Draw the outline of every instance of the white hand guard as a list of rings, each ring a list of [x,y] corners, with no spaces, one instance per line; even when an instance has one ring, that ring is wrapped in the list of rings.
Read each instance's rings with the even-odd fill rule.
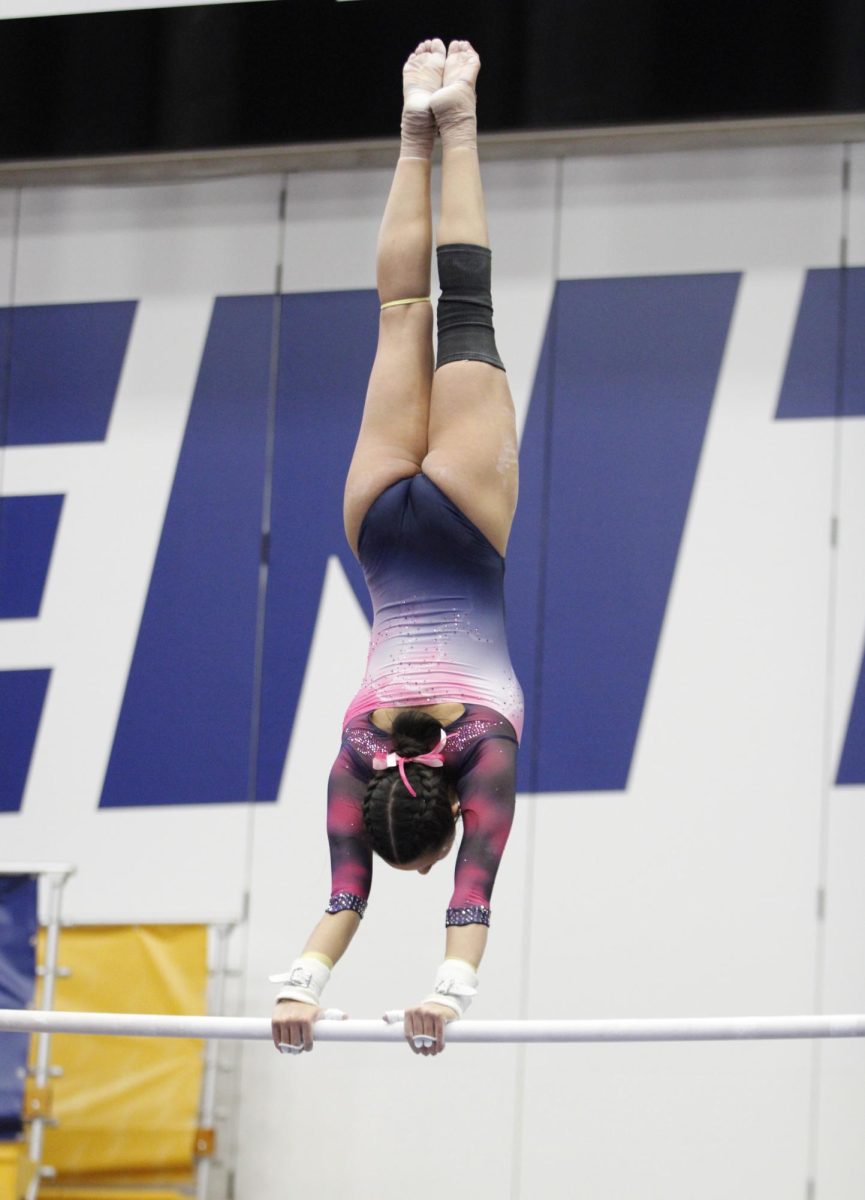
[[[446,959],[439,968],[436,976],[434,992],[424,998],[424,1003],[435,1003],[452,1008],[458,1018],[464,1015],[477,991],[478,977],[471,965],[459,959]]]
[[[319,1006],[323,990],[331,975],[329,968],[317,959],[302,957],[294,961],[289,972],[269,976],[269,982],[285,984],[277,995],[277,1001],[286,999],[303,1002]]]

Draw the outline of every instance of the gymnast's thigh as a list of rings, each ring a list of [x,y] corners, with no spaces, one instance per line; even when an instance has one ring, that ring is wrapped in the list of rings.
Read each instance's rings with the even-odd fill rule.
[[[505,550],[516,506],[518,487],[518,453],[514,409],[506,374],[490,364],[474,361],[461,361],[443,365],[435,374],[431,402],[428,452],[422,463],[423,472],[478,526],[502,555]]]
[[[381,315],[378,346],[370,377],[359,434],[346,481],[344,504],[344,519],[347,539],[357,553],[357,537],[363,518],[374,499],[393,482],[418,473],[428,449],[428,438],[433,359],[431,335],[432,316],[428,303],[385,310]]]

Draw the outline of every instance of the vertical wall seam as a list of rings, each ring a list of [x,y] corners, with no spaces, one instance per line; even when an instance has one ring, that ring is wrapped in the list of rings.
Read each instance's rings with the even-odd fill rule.
[[[521,944],[521,969],[518,1002],[518,1018],[525,1019],[528,1013],[530,976],[529,965],[531,954],[534,902],[537,808],[542,685],[545,645],[544,613],[546,604],[552,440],[556,378],[556,355],[558,318],[557,289],[560,270],[564,159],[560,156],[556,161],[553,204],[554,217],[551,262],[551,309],[548,321],[549,355],[544,413],[544,430],[538,566],[537,610],[535,636],[535,668],[531,699],[531,739],[532,753],[529,765],[529,780],[526,859],[523,894],[523,926]],[[520,1199],[523,1153],[526,1068],[526,1046],[517,1048],[515,1087],[511,1191],[512,1200]]]
[[[264,470],[260,535],[262,546],[270,544],[276,416],[278,385],[282,297],[281,293],[285,239],[286,205],[283,198],[287,190],[287,175],[280,193],[277,227],[278,241],[274,277],[271,341],[268,387],[268,409],[266,423]],[[244,889],[248,904],[252,883],[257,782],[259,769],[265,621],[269,570],[269,555],[261,554],[259,568],[250,728],[247,803],[247,838]]]
[[[288,177],[285,173],[280,190],[277,211],[277,242],[274,269],[274,281],[265,442],[264,472],[260,534],[260,546],[250,722],[246,811],[245,856],[242,883],[244,898],[242,946],[239,955],[240,976],[243,983],[241,994],[245,995],[248,989],[250,950],[250,912],[255,851],[256,799],[259,770],[264,657],[264,642],[269,573],[269,549],[270,542],[281,329]],[[233,1110],[229,1169],[232,1178],[237,1166],[236,1155],[239,1140],[240,1103],[236,1103]],[[242,1047],[237,1066],[238,1096],[242,1096],[243,1052]]]
[[[832,475],[830,499],[830,519],[827,537],[830,541],[827,583],[827,613],[826,617],[823,734],[817,873],[818,895],[822,901],[817,916],[814,971],[814,1013],[823,1013],[825,992],[826,952],[826,916],[828,885],[828,866],[831,813],[831,797],[837,765],[834,753],[834,697],[836,654],[839,554],[839,537],[834,535],[839,526],[842,476],[842,454],[848,302],[848,259],[850,204],[851,143],[842,143],[840,235],[835,387],[832,448]],[[811,1088],[807,1175],[811,1186],[816,1190],[818,1173],[823,1047],[818,1039],[811,1045]]]
[[[287,176],[279,199],[277,260],[275,264],[270,357],[268,387],[268,407],[266,423],[264,471],[260,535],[262,551],[259,562],[259,581],[257,605],[252,706],[250,722],[250,748],[248,778],[249,838],[245,884],[248,895],[252,876],[252,839],[259,768],[263,673],[264,638],[271,535],[273,480],[281,330],[283,271],[285,237]]]
[[[11,402],[12,352],[18,262],[22,197],[22,189],[16,189],[14,196],[12,231],[12,250],[10,268],[8,296],[8,307],[9,315],[6,333],[2,350],[2,383],[0,383],[0,495],[3,494],[5,459]]]

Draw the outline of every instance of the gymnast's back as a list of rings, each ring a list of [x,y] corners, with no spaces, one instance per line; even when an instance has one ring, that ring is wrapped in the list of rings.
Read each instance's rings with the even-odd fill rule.
[[[449,701],[483,706],[499,713],[509,721],[519,741],[523,723],[523,697],[507,649],[503,588],[505,561],[486,537],[425,474],[419,473],[390,485],[372,504],[360,529],[359,556],[373,605],[374,616],[365,675],[344,716],[344,729],[358,716],[376,709],[434,705]]]

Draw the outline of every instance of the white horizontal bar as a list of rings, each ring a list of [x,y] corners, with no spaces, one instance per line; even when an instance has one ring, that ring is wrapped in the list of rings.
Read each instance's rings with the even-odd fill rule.
[[[836,1015],[653,1019],[575,1020],[523,1020],[461,1021],[448,1027],[447,1040],[453,1043],[558,1043],[641,1042],[796,1039],[865,1037],[865,1014]],[[271,1020],[258,1017],[222,1017],[0,1010],[0,1032],[51,1033],[271,1041]],[[322,1020],[316,1024],[316,1040],[338,1042],[402,1042],[403,1026],[379,1020]]]

